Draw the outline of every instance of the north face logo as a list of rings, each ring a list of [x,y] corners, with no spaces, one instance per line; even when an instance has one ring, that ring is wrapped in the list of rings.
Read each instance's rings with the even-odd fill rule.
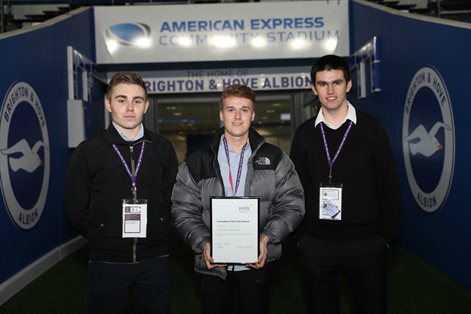
[[[265,157],[260,157],[254,162],[258,165],[265,166],[269,166],[271,163],[269,158]]]

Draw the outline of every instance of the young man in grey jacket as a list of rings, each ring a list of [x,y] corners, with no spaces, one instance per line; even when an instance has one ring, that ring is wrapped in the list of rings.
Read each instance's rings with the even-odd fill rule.
[[[304,214],[304,199],[302,186],[292,163],[288,156],[277,147],[268,143],[250,126],[255,116],[254,108],[255,94],[249,87],[236,84],[225,88],[221,96],[220,119],[224,126],[217,131],[210,145],[195,152],[180,166],[172,196],[173,203],[171,212],[178,232],[195,253],[195,270],[201,274],[201,290],[203,313],[230,313],[235,290],[237,292],[240,311],[245,314],[252,313],[262,314],[268,312],[269,285],[274,262],[281,257],[281,243],[302,221]],[[211,249],[211,200],[213,196],[234,197],[247,196],[258,197],[260,201],[259,214],[259,250],[258,259],[253,263],[242,265],[225,264],[214,262]]]

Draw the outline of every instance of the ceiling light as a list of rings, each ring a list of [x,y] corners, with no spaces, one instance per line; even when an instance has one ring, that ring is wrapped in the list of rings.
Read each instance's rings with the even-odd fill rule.
[[[236,41],[235,39],[228,36],[214,36],[211,41],[211,44],[216,47],[219,48],[232,48],[236,46]]]
[[[135,45],[141,48],[148,48],[152,46],[152,42],[149,38],[143,37],[136,39],[134,43],[135,43]]]
[[[251,45],[254,47],[259,48],[263,47],[267,45],[267,43],[266,39],[260,36],[257,36],[251,40]]]
[[[106,42],[106,44],[107,48],[111,55],[112,54],[118,49],[118,42],[115,40],[111,39]]]
[[[303,48],[307,45],[305,40],[303,39],[296,39],[292,41],[291,45],[292,49],[297,50],[299,50]]]
[[[322,44],[326,51],[330,52],[328,53],[333,53],[335,51],[338,41],[338,40],[334,38],[329,38],[331,39],[324,40]]]
[[[180,46],[184,47],[188,47],[192,46],[192,42],[190,37],[186,36],[181,36],[180,38],[179,36],[178,42]]]
[[[291,114],[289,113],[284,113],[280,114],[280,120],[283,121],[290,121],[291,119]]]

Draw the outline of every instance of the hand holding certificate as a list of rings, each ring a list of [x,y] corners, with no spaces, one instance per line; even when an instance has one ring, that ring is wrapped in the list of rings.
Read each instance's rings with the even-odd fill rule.
[[[259,198],[247,197],[213,197],[211,200],[211,230],[212,236],[211,247],[213,262],[219,264],[256,264],[259,260],[259,240],[258,236],[259,206]]]
[[[207,268],[211,270],[212,269],[218,267],[224,267],[228,265],[226,264],[218,264],[214,262],[214,260],[211,255],[211,244],[207,242],[204,244],[203,251],[203,257],[204,261],[206,264]]]
[[[256,269],[260,269],[264,267],[266,260],[268,251],[267,247],[269,239],[267,235],[263,235],[260,237],[259,246],[259,251],[260,251],[258,259],[256,263],[246,265],[248,266],[248,267]]]

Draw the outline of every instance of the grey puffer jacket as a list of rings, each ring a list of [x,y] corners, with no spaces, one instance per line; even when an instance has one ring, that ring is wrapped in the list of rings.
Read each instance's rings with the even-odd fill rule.
[[[304,200],[303,189],[293,164],[289,157],[277,147],[265,142],[263,137],[254,130],[250,129],[249,137],[252,153],[248,161],[247,177],[245,187],[245,196],[256,196],[260,198],[260,215],[259,226],[260,234],[269,236],[267,263],[281,258],[281,243],[302,221],[304,214]],[[195,152],[180,166],[172,196],[172,206],[171,213],[177,230],[184,240],[195,252],[195,270],[201,273],[213,275],[225,279],[227,274],[226,269],[222,267],[218,267],[211,270],[207,268],[202,255],[202,249],[205,242],[210,242],[210,197],[215,196],[224,196],[224,188],[217,157],[220,139],[225,130],[220,129],[215,135],[211,144]]]

